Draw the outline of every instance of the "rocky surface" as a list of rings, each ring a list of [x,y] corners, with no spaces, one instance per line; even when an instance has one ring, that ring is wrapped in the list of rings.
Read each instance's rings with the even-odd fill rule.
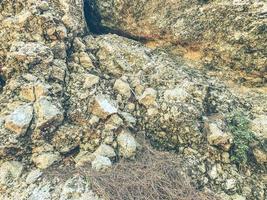
[[[201,63],[206,71],[222,72],[224,76],[241,81],[246,81],[251,84],[256,85],[264,85],[266,82],[266,45],[267,41],[266,36],[266,20],[267,6],[266,1],[232,0],[209,0],[205,1],[197,0],[181,0],[177,1],[169,0],[158,1],[152,0],[145,1],[137,0],[139,1],[123,0],[125,1],[111,0],[104,1],[98,0],[88,0],[88,5],[94,12],[88,13],[88,18],[92,24],[90,28],[94,31],[109,31],[141,40],[147,40],[150,46],[158,46],[169,47],[171,51],[184,57]]]
[[[57,170],[62,170],[63,176],[69,174],[63,170],[68,160],[72,160],[71,168],[88,167],[101,172],[109,169],[120,159],[134,160],[137,152],[143,149],[138,137],[145,135],[154,147],[178,153],[183,160],[183,169],[191,176],[193,185],[200,190],[210,189],[223,199],[266,199],[266,161],[267,143],[266,134],[267,94],[265,89],[249,88],[243,92],[236,92],[236,88],[198,69],[198,66],[192,67],[192,62],[173,54],[166,50],[150,48],[138,41],[114,34],[92,35],[87,29],[82,0],[42,1],[19,0],[13,2],[0,0],[0,105],[0,199],[46,199],[99,199],[90,188],[89,177],[85,177],[80,174],[65,180],[49,177],[45,172],[53,173]],[[94,12],[113,17],[106,20],[104,16],[99,27],[104,26],[121,33],[142,38],[151,33],[146,31],[154,31],[166,40],[168,34],[160,31],[167,28],[176,31],[175,21],[171,20],[169,25],[158,27],[174,16],[169,1],[164,8],[156,1],[147,1],[148,8],[171,9],[166,13],[158,9],[150,11],[164,17],[159,21],[143,6],[139,8],[137,3],[105,1],[90,1],[98,5]],[[124,14],[133,11],[138,12],[142,10],[139,23],[145,23],[149,13],[157,28],[139,31],[140,24],[128,24]],[[258,56],[249,58],[261,69],[260,61],[264,52],[256,42]],[[192,13],[209,6],[218,5],[215,1],[210,4],[192,4]],[[194,43],[194,29],[190,29],[187,40],[181,36],[181,41]],[[178,5],[186,11],[180,13],[187,16],[187,1]],[[91,24],[85,7],[85,14],[90,29],[97,24]],[[122,18],[126,20],[121,29],[116,20]],[[257,40],[251,39],[264,46],[264,37]],[[207,16],[212,15],[217,11],[207,9]],[[211,35],[217,36],[208,25],[203,31],[211,30]],[[233,64],[239,65],[245,61],[241,59]],[[219,41],[214,47],[215,54],[218,49]],[[116,15],[125,5],[127,9]],[[255,18],[248,16],[248,23]],[[231,8],[227,7],[220,12],[225,12]],[[107,14],[105,8],[112,8]],[[183,25],[189,30],[189,23]],[[209,41],[209,36],[201,42]],[[239,116],[232,113],[244,113]],[[230,11],[235,16],[238,12]]]

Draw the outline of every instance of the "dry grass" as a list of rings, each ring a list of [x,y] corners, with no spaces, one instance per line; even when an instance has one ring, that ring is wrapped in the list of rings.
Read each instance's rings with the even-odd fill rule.
[[[189,178],[182,173],[180,162],[181,163],[180,159],[176,156],[170,153],[157,151],[152,149],[147,145],[143,150],[143,152],[138,155],[136,161],[122,161],[117,164],[109,171],[102,173],[95,172],[88,174],[91,178],[93,190],[105,199],[114,200],[192,200],[216,200],[215,196],[199,192],[193,187],[190,184]]]

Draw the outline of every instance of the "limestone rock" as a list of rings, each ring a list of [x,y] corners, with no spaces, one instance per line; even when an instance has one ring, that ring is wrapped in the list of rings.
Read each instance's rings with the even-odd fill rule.
[[[97,14],[91,13],[91,17],[95,19],[92,23],[104,29],[110,29],[130,36],[160,42],[151,42],[151,47],[160,46],[167,47],[172,46],[183,56],[188,59],[199,61],[205,65],[217,66],[225,76],[224,69],[229,70],[229,68],[244,71],[251,68],[251,72],[247,73],[254,82],[253,73],[261,81],[266,72],[264,69],[266,65],[266,58],[264,55],[264,49],[266,49],[266,43],[265,32],[261,27],[265,24],[266,2],[262,2],[255,1],[251,2],[247,1],[238,1],[242,4],[234,3],[236,1],[226,0],[222,2],[216,1],[184,1],[162,0],[146,0],[148,1],[137,0],[133,2],[131,0],[117,1],[111,1],[91,0],[87,5],[91,9],[95,9]],[[255,22],[258,21],[254,31],[247,31],[247,25]],[[233,73],[230,73],[229,78],[234,78]],[[250,49],[245,52],[241,49]],[[257,51],[257,55],[251,53]],[[209,19],[209,24],[205,19]],[[227,15],[223,20],[220,19]],[[257,66],[255,68],[250,66]]]
[[[230,191],[235,191],[236,189],[236,185],[237,183],[235,179],[227,179],[225,183],[225,190]]]
[[[8,161],[4,163],[0,166],[0,184],[4,184],[5,185],[9,183],[11,181],[18,179],[21,175],[23,171],[23,166],[20,162],[14,161]]]
[[[186,89],[180,88],[173,88],[175,89],[166,90],[164,94],[164,97],[166,101],[183,101],[187,99],[189,94],[184,90]]]
[[[105,144],[101,144],[93,154],[97,156],[102,156],[110,158],[114,158],[116,155],[115,151],[114,150],[111,146]]]
[[[55,105],[46,97],[41,97],[36,103],[35,107],[36,109],[38,121],[37,119],[37,127],[41,129],[49,127],[53,125],[53,126],[57,126],[61,124],[64,118],[62,111]]]
[[[42,153],[38,155],[33,155],[32,160],[37,167],[41,169],[45,169],[49,167],[57,161],[61,160],[60,159],[60,155],[58,153],[46,152],[44,153]]]
[[[28,175],[26,178],[26,182],[27,184],[31,184],[35,182],[38,178],[42,176],[43,173],[38,169],[34,170],[32,170]]]
[[[21,89],[20,96],[24,99],[28,100],[32,102],[35,101],[34,86],[31,84],[30,84],[23,86]]]
[[[100,199],[90,190],[90,183],[83,177],[79,176],[75,176],[70,178],[64,183],[64,184],[61,191],[59,200],[96,200]]]
[[[85,77],[84,83],[83,87],[88,89],[89,88],[90,88],[99,82],[100,78],[98,76],[91,74],[86,74]]]
[[[253,132],[254,130],[255,135],[260,138],[267,140],[267,116],[265,115],[261,115],[254,119],[251,123],[251,128]]]
[[[28,104],[21,106],[14,110],[7,118],[5,122],[5,127],[10,130],[14,132],[19,135],[21,135],[25,134],[30,125],[31,122],[33,117],[33,108],[31,104]]]
[[[157,105],[156,101],[157,95],[157,91],[152,88],[146,88],[143,94],[139,97],[138,101],[146,107],[156,106]]]
[[[124,81],[120,79],[117,79],[114,85],[114,88],[117,92],[118,90],[118,93],[124,96],[129,98],[131,95],[131,89],[129,85],[129,84]]]
[[[267,152],[261,149],[256,147],[257,148],[253,149],[253,154],[255,157],[258,163],[261,164],[267,163]]]
[[[207,132],[208,136],[207,137],[209,144],[217,146],[221,148],[226,151],[228,151],[230,149],[232,141],[232,138],[230,134],[222,132],[215,123],[209,123],[207,129],[208,129]]]
[[[109,116],[118,112],[118,111],[113,102],[109,99],[103,96],[96,96],[95,98],[94,105],[93,103],[91,110],[92,108],[92,113],[98,117],[105,119]]]
[[[102,156],[96,156],[96,157],[92,162],[92,168],[96,170],[97,171],[104,171],[111,167],[112,164],[109,158]]]
[[[94,67],[94,66],[91,59],[87,53],[83,52],[82,51],[79,55],[79,60],[81,65],[85,68],[90,68]]]
[[[122,157],[129,158],[134,157],[136,153],[138,145],[135,139],[131,134],[130,132],[126,130],[122,130],[120,134],[118,136],[117,140],[119,147],[119,152]]]

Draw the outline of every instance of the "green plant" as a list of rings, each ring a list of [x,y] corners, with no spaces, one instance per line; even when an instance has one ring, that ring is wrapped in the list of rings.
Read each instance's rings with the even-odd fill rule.
[[[238,111],[230,113],[227,117],[227,122],[229,131],[232,133],[233,137],[233,142],[234,144],[231,153],[231,160],[240,166],[243,166],[247,164],[249,159],[250,145],[253,141],[254,140],[254,136],[249,126],[249,120],[247,116],[242,112]]]

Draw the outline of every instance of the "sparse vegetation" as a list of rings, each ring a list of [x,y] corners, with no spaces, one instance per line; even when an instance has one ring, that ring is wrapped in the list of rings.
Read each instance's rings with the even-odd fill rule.
[[[233,112],[227,116],[227,120],[229,131],[233,134],[234,138],[234,145],[232,149],[231,158],[231,160],[240,166],[244,166],[244,165],[248,164],[249,159],[250,145],[254,139],[253,133],[251,131],[249,125],[249,120],[245,113],[238,111],[237,112]]]

